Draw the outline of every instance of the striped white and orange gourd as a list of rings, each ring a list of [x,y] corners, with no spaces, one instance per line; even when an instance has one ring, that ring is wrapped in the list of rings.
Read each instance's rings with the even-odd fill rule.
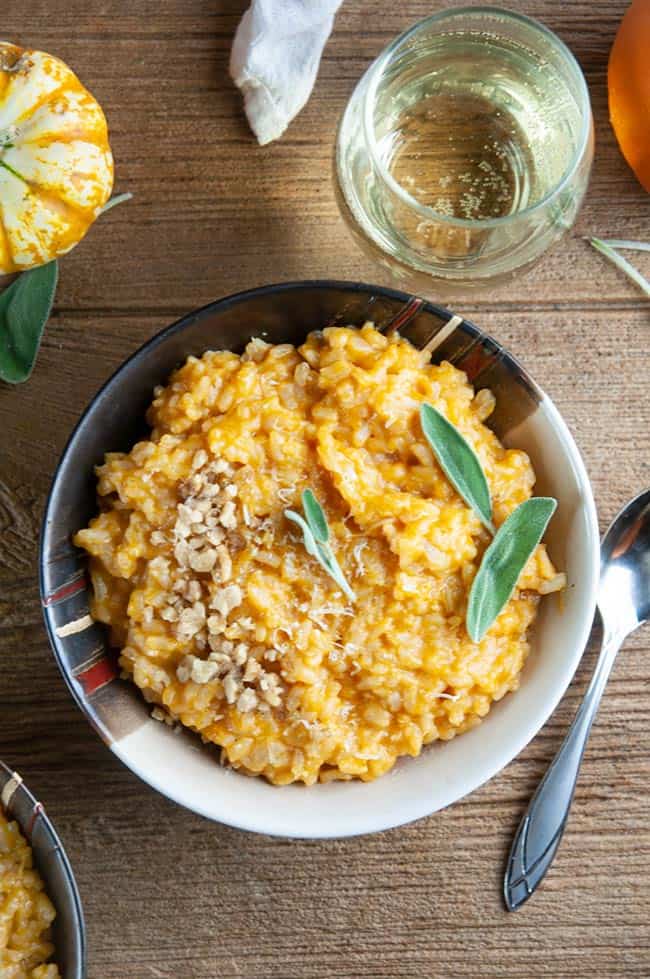
[[[41,265],[69,251],[82,239],[110,197],[113,184],[113,160],[109,144],[106,120],[101,107],[66,64],[46,52],[24,49],[7,42],[0,42],[0,274],[13,273]]]

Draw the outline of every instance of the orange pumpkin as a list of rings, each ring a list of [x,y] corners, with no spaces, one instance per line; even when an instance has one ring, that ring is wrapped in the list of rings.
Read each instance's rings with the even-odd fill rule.
[[[100,106],[75,75],[62,61],[44,52],[20,48],[0,41],[0,274],[12,273],[43,264],[69,251],[86,233],[110,197],[113,183],[113,161],[108,140],[107,124]]]
[[[609,107],[611,121],[622,152],[644,188],[650,193],[650,0],[634,0],[622,20],[610,54],[608,73]]]

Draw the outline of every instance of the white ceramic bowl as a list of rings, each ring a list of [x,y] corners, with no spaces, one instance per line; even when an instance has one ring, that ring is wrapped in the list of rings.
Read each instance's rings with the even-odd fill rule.
[[[117,679],[103,628],[97,625],[63,638],[56,630],[88,613],[83,556],[70,544],[70,536],[96,512],[93,467],[109,449],[127,449],[143,434],[142,419],[154,385],[165,381],[173,367],[190,355],[221,348],[241,349],[248,339],[264,331],[272,342],[301,340],[307,331],[333,322],[399,324],[400,332],[420,346],[450,318],[450,312],[392,290],[358,284],[310,282],[267,287],[225,299],[190,316],[159,334],[123,365],[98,394],[73,433],[55,476],[42,533],[41,580],[45,618],[56,658],[76,701],[112,750],[133,771],[158,791],[206,817],[248,830],[293,837],[337,837],[379,831],[431,814],[474,790],[506,766],[539,731],[563,695],[580,660],[594,616],[599,565],[598,524],[589,480],[574,440],[552,402],[496,342],[465,321],[436,352],[467,370],[477,387],[490,387],[497,396],[497,408],[491,423],[504,443],[528,451],[538,476],[536,493],[554,496],[560,503],[545,538],[556,565],[568,574],[568,587],[562,601],[553,596],[542,603],[519,690],[495,704],[481,725],[449,742],[432,744],[416,759],[401,759],[392,772],[371,783],[348,782],[280,787],[217,766],[214,753],[189,732],[178,734],[153,719],[135,687]]]

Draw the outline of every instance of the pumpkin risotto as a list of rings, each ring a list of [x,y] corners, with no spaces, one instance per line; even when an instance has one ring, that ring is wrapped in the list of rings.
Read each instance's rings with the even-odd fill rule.
[[[396,336],[386,338],[367,323],[362,329],[330,328],[311,334],[301,348],[252,340],[242,356],[221,351],[190,358],[155,395],[148,416],[152,435],[127,453],[109,453],[97,470],[101,512],[74,540],[91,554],[92,616],[110,626],[124,675],[135,681],[159,720],[183,724],[222,748],[222,760],[247,774],[261,774],[275,784],[357,778],[369,781],[388,771],[400,755],[418,755],[425,743],[449,739],[475,726],[498,698],[517,688],[539,597],[563,585],[542,544],[530,559],[509,602],[480,643],[472,643],[464,627],[468,592],[491,536],[445,478],[420,428],[419,407],[427,401],[445,415],[474,447],[488,479],[497,527],[532,492],[535,476],[526,453],[504,448],[484,422],[495,404],[489,390],[474,392],[463,373],[447,363],[433,365],[408,342]],[[349,600],[305,548],[299,529],[284,516],[287,507],[300,508],[301,492],[309,486],[322,505],[330,528],[330,544],[356,599]]]
[[[46,965],[54,950],[49,938],[50,927],[55,917],[55,910],[44,890],[44,886],[39,874],[33,867],[31,849],[21,833],[17,823],[8,821],[0,806],[0,976],[4,979],[60,979],[60,972],[55,964]]]

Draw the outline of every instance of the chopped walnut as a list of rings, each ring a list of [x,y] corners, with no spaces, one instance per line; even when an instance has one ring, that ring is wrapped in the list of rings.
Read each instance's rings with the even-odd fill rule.
[[[247,662],[243,678],[245,682],[250,683],[254,681],[262,672],[259,662],[253,658],[249,658]]]
[[[224,589],[217,592],[210,602],[210,607],[214,609],[223,616],[227,617],[232,610],[241,604],[243,597],[241,589],[238,585],[227,585]]]
[[[191,638],[199,632],[205,623],[205,611],[202,612],[196,607],[202,603],[197,602],[193,606],[185,608],[180,614],[177,626],[177,634],[180,639],[187,639]]]
[[[240,679],[234,671],[230,671],[226,676],[223,682],[224,692],[228,703],[231,704],[235,702],[240,691],[241,687]]]
[[[210,615],[207,619],[207,627],[209,635],[217,635],[223,633],[226,625],[225,618],[221,615]]]
[[[208,660],[202,660],[195,657],[191,671],[191,679],[196,683],[201,684],[208,683],[216,677],[219,671],[217,664]]]
[[[221,644],[222,636],[215,634],[209,634],[207,640],[207,644],[210,650],[214,652],[219,652],[221,649]]]
[[[193,579],[186,582],[182,593],[184,598],[189,602],[193,603],[197,601],[201,598],[202,592],[201,586],[199,581]]]
[[[237,666],[243,666],[247,661],[249,653],[249,646],[245,643],[239,643],[235,648],[233,654],[233,660]]]
[[[236,704],[238,710],[243,713],[253,710],[257,706],[258,700],[257,696],[254,691],[249,688],[245,688],[238,698]]]
[[[259,683],[259,688],[262,696],[270,706],[278,706],[280,703],[280,695],[282,688],[276,674],[266,673],[261,676]]]
[[[189,561],[191,569],[199,573],[205,573],[210,572],[216,563],[217,559],[217,552],[212,548],[207,548],[203,550],[192,554]]]
[[[180,525],[188,526],[193,522],[193,509],[188,505],[184,503],[180,503],[177,508],[177,513],[176,528]]]
[[[205,536],[208,543],[214,546],[221,545],[225,538],[224,530],[220,527],[215,526],[214,528],[208,528]]]
[[[233,481],[234,467],[224,459],[212,459],[206,450],[200,449],[192,457],[192,475],[178,487],[179,499],[173,529],[152,531],[152,545],[173,547],[174,562],[160,555],[149,563],[166,592],[159,610],[147,607],[142,610],[145,621],[151,621],[155,614],[169,624],[179,642],[189,647],[176,668],[176,679],[181,683],[206,684],[220,679],[216,692],[243,714],[255,710],[266,714],[279,705],[283,689],[277,676],[263,669],[262,661],[272,662],[279,654],[278,649],[266,647],[268,629],[247,615],[229,621],[229,616],[243,604],[243,589],[233,581],[233,557],[248,544],[238,529],[239,522],[260,532],[264,525],[258,517],[252,517],[239,495],[239,487],[246,482],[246,466],[238,470],[239,484]],[[270,554],[269,564],[274,564],[270,540],[265,540],[264,556]],[[151,700],[160,692],[151,689]]]
[[[222,675],[230,671],[232,667],[232,661],[230,657],[227,653],[220,651],[210,652],[209,661],[215,664],[217,669],[218,673]]]
[[[230,578],[232,574],[232,560],[227,548],[224,544],[220,544],[216,550],[219,566],[220,577],[222,582],[227,582]]]
[[[190,550],[185,540],[179,540],[176,544],[174,550],[174,556],[179,566],[186,567],[188,563]]]
[[[237,526],[236,507],[233,500],[229,500],[224,504],[219,517],[219,521],[224,528],[229,529],[233,529]]]

